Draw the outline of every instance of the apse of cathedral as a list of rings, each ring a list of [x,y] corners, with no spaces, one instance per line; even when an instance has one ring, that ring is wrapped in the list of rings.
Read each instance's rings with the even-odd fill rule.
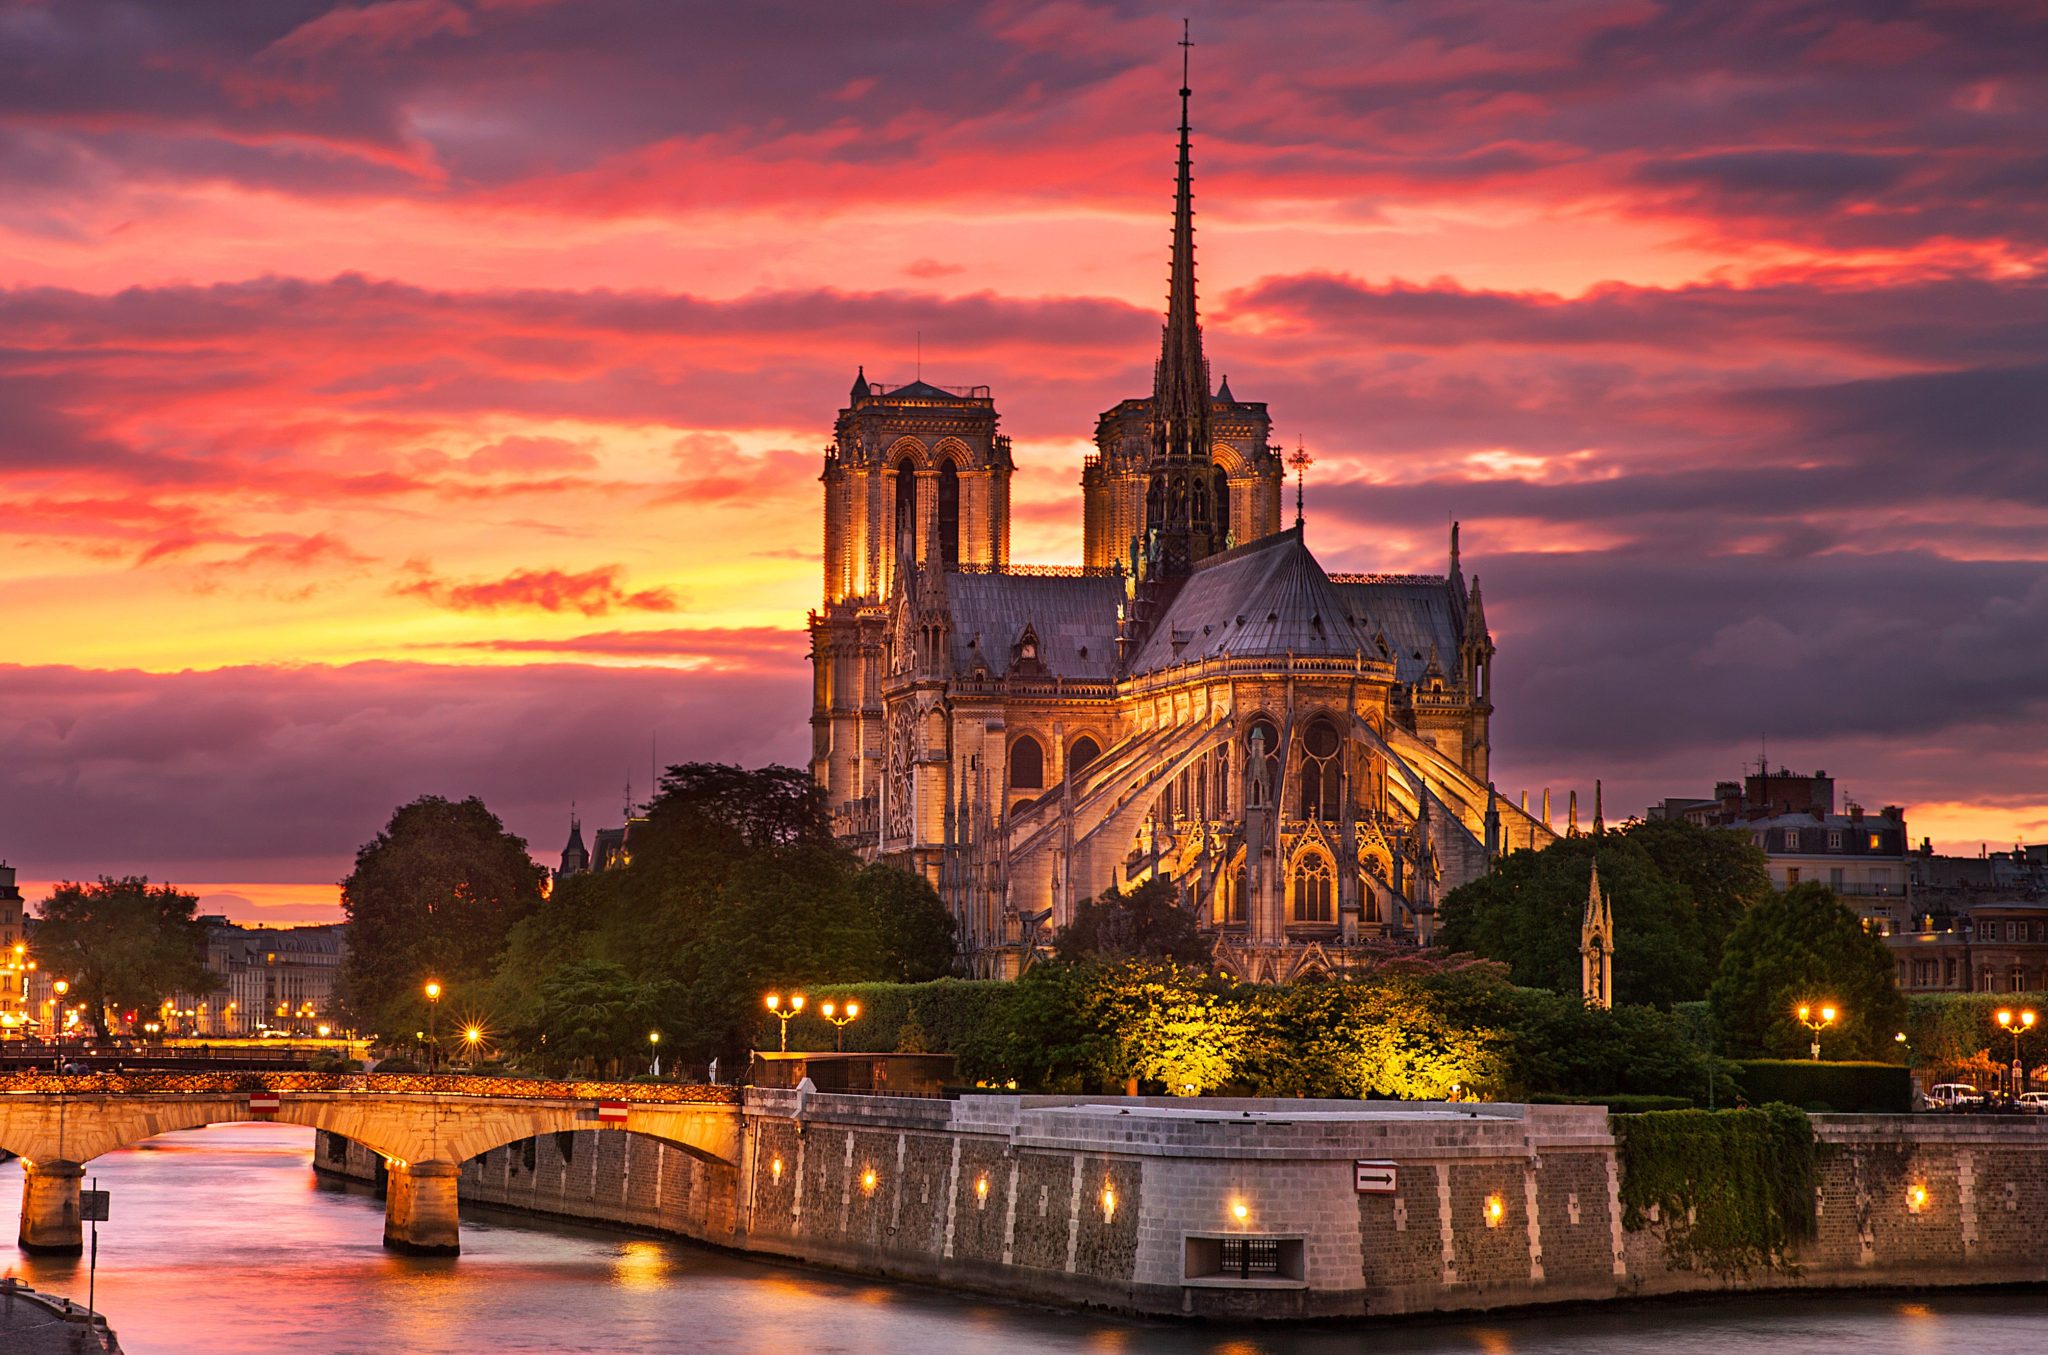
[[[1344,968],[1391,945],[1428,943],[1441,894],[1483,873],[1500,851],[1548,845],[1552,830],[1494,793],[1488,778],[1493,655],[1478,580],[1463,576],[1455,524],[1444,575],[1329,574],[1308,547],[1302,516],[1283,528],[1284,471],[1265,406],[1211,384],[1197,308],[1187,88],[1183,86],[1168,305],[1152,393],[1103,412],[1082,478],[1084,563],[1077,567],[1017,565],[1009,557],[1009,481],[1015,465],[988,386],[885,385],[857,376],[824,458],[824,599],[810,621],[814,683],[812,772],[826,791],[838,835],[865,855],[925,874],[955,915],[967,973],[1011,978],[1041,954],[1086,898],[1163,877],[1214,938],[1218,966],[1245,979],[1277,981]]]

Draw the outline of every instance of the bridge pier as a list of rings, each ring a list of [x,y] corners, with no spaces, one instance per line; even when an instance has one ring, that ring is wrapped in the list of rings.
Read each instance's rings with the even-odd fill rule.
[[[23,1190],[19,1244],[23,1251],[41,1254],[78,1255],[84,1250],[80,1214],[80,1182],[85,1170],[81,1163],[65,1161],[31,1162],[24,1159],[25,1178]]]
[[[402,1164],[393,1163],[388,1166],[384,1247],[411,1255],[450,1256],[459,1254],[458,1183],[460,1166],[446,1161]],[[76,1237],[76,1185],[73,1181],[72,1226]]]

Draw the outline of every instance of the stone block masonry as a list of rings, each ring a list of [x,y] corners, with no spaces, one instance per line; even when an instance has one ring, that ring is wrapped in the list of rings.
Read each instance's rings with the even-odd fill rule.
[[[965,1097],[953,1102],[754,1090],[748,1093],[736,1162],[643,1134],[593,1129],[547,1133],[467,1161],[457,1179],[461,1201],[668,1233],[758,1255],[1035,1301],[1153,1314],[1292,1318],[1448,1312],[1706,1290],[1939,1286],[2048,1281],[2048,1125],[2020,1118],[1820,1116],[1816,1232],[1783,1270],[1720,1274],[1673,1265],[1655,1228],[1629,1233],[1620,1223],[1615,1145],[1600,1108],[1143,1098]],[[380,1173],[375,1154],[324,1132],[315,1165],[367,1180]],[[1393,1162],[1392,1190],[1360,1193],[1354,1163]]]

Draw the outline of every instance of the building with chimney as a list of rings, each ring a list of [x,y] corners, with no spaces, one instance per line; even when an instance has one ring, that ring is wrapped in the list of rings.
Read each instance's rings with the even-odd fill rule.
[[[1284,469],[1265,408],[1212,381],[1197,308],[1189,98],[1183,78],[1167,311],[1152,392],[1104,411],[1081,479],[1084,563],[1070,568],[1018,564],[1010,558],[1011,453],[990,389],[855,378],[823,458],[823,599],[808,623],[814,676],[812,773],[826,791],[837,835],[866,855],[925,875],[955,915],[968,973],[1014,977],[1092,895],[1165,877],[1215,937],[1218,966],[1243,978],[1270,981],[1346,969],[1374,943],[1429,940],[1440,894],[1483,873],[1503,849],[1545,847],[1556,834],[1489,784],[1492,644],[1478,580],[1465,577],[1454,524],[1443,574],[1330,574],[1311,552],[1298,483],[1293,524],[1283,524]]]

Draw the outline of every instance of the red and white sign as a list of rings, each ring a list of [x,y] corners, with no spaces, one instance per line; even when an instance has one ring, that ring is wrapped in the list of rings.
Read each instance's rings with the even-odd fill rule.
[[[600,1101],[597,1105],[597,1117],[600,1123],[622,1125],[626,1123],[629,1113],[629,1103],[621,1101]]]
[[[281,1102],[278,1093],[266,1091],[252,1093],[250,1097],[250,1108],[253,1113],[262,1114],[274,1114],[279,1110]]]

